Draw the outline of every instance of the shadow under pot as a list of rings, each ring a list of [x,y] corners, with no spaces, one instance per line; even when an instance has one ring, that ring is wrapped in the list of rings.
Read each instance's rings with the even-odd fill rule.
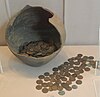
[[[28,5],[22,9],[18,14],[11,19],[8,25],[8,27],[6,33],[6,41],[8,45],[8,46],[12,53],[25,63],[31,66],[40,66],[47,63],[51,60],[59,53],[61,49],[64,44],[65,40],[65,30],[63,24],[57,16],[47,9],[45,9],[41,7],[32,7]]]

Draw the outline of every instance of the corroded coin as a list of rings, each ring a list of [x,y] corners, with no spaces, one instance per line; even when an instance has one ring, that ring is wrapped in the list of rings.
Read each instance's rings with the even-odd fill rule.
[[[80,73],[80,71],[78,70],[74,72],[76,73],[74,74],[79,75]]]
[[[58,71],[58,69],[59,68],[55,67],[51,70],[56,71]]]
[[[43,88],[42,91],[44,93],[48,93],[48,89],[47,88]]]
[[[52,82],[48,82],[48,86],[50,87],[54,84]]]
[[[84,73],[84,70],[82,69],[79,70],[80,73]]]
[[[77,80],[76,83],[77,84],[79,85],[83,83],[82,82],[81,80]]]
[[[65,72],[65,76],[69,77],[71,74],[67,72]]]
[[[87,67],[83,69],[86,71],[90,71],[90,68]]]
[[[63,90],[63,87],[62,86],[58,86],[57,88],[59,91]]]
[[[80,65],[80,62],[78,61],[73,63],[76,65]]]
[[[44,80],[45,81],[50,81],[50,78],[49,77],[45,77]]]
[[[72,81],[68,80],[70,81],[66,81],[66,84],[70,85],[71,83],[72,85]]]
[[[73,69],[68,70],[71,72],[69,73],[74,73],[76,71]]]
[[[42,86],[41,85],[37,85],[36,88],[37,90],[41,90],[42,88]]]
[[[69,80],[71,81],[75,81],[75,77],[73,76],[69,76]]]
[[[72,89],[73,88],[69,86],[67,87],[66,88],[67,91],[71,91]]]
[[[42,87],[48,87],[48,83],[42,83]]]
[[[72,74],[73,77],[77,77],[77,74]]]
[[[83,79],[83,76],[82,75],[78,75],[77,78],[79,79]]]
[[[49,72],[45,72],[44,74],[45,76],[49,76],[50,73]]]
[[[65,91],[59,91],[58,94],[60,95],[64,95],[65,93]]]
[[[42,84],[44,82],[41,80],[37,80],[36,83],[38,84]]]
[[[78,57],[82,57],[84,55],[82,54],[77,54]]]
[[[63,81],[67,81],[67,78],[65,77],[61,77],[62,82]]]
[[[94,59],[94,57],[92,56],[87,57],[90,59]]]
[[[75,66],[74,67],[75,70],[79,70],[79,67]]]
[[[72,89],[77,89],[79,87],[76,85],[72,85]]]
[[[51,87],[53,91],[57,90],[58,89],[57,85],[52,85]]]
[[[38,78],[40,79],[44,79],[44,75],[39,75]]]

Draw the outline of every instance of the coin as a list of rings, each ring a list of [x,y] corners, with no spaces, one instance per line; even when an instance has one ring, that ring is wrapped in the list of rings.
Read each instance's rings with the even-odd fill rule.
[[[83,76],[82,75],[78,75],[77,78],[79,79],[83,79]]]
[[[73,63],[76,65],[80,65],[80,62],[78,61]]]
[[[48,83],[42,83],[42,87],[48,87]]]
[[[79,67],[75,66],[74,68],[75,70],[79,70]]]
[[[49,86],[48,91],[53,91],[51,86],[50,88]]]
[[[80,73],[80,71],[78,70],[74,72],[76,73],[74,74],[79,75]]]
[[[45,81],[50,81],[50,78],[49,77],[45,77],[44,80]]]
[[[67,78],[65,77],[61,77],[62,82],[63,81],[67,81]]]
[[[80,73],[84,73],[84,70],[82,69],[79,70]]]
[[[90,68],[87,67],[83,69],[86,71],[90,71]]]
[[[49,72],[45,72],[44,74],[45,76],[49,76],[50,73]]]
[[[68,80],[70,81],[66,81],[66,84],[70,85],[71,83],[72,85],[72,81]]]
[[[42,88],[42,86],[41,85],[37,85],[36,88],[37,90],[41,90]]]
[[[77,74],[72,74],[73,77],[77,77]]]
[[[48,86],[50,87],[54,84],[52,82],[48,82]]]
[[[69,85],[66,83],[61,83],[61,86],[66,89]]]
[[[84,55],[82,54],[77,54],[78,57],[82,57]]]
[[[71,76],[69,76],[69,80],[71,81],[75,81],[75,77]]]
[[[53,91],[57,90],[59,88],[55,85],[52,85],[51,87]]]
[[[64,95],[65,93],[65,91],[59,91],[58,94],[60,95]]]
[[[79,87],[76,85],[72,85],[72,89],[77,89]]]
[[[77,80],[76,83],[77,84],[79,85],[83,83],[82,82],[81,80]]]
[[[40,79],[44,79],[44,75],[39,75],[38,78]]]
[[[59,91],[63,90],[63,87],[62,86],[58,86],[57,88]]]
[[[66,88],[67,91],[71,91],[73,89],[69,86],[67,87]]]
[[[49,75],[50,78],[54,78],[54,75],[52,74]]]
[[[51,70],[56,71],[58,71],[58,69],[59,68],[55,67]]]
[[[70,69],[70,71],[69,69],[70,73],[74,73],[75,72],[74,69]]]
[[[42,91],[44,93],[48,93],[48,89],[47,88],[43,88]]]
[[[42,84],[44,82],[41,80],[37,80],[36,83],[38,84]]]
[[[93,66],[89,63],[87,64],[85,65],[89,67]]]
[[[94,59],[94,57],[92,56],[87,57],[90,59]]]
[[[70,63],[68,62],[64,62],[64,65],[68,65]]]
[[[83,56],[82,60],[87,60],[88,58],[88,56]]]
[[[65,76],[69,77],[71,74],[67,72],[65,72]]]

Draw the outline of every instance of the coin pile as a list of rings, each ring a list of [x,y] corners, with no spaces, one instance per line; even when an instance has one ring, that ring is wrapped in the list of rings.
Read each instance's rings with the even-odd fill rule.
[[[22,54],[34,57],[42,57],[47,56],[51,54],[57,50],[57,48],[55,44],[54,45],[53,41],[46,42],[41,40],[42,41],[38,41],[34,42],[32,41],[28,43],[24,43],[24,45],[19,47],[19,53]]]
[[[91,68],[89,67],[95,68],[96,64],[96,61],[95,61],[93,56],[84,56],[81,54],[77,54],[77,56],[75,57],[69,58],[68,61],[64,62],[64,63],[57,67],[55,67],[51,70],[54,72],[50,74],[49,72],[45,72],[43,75],[39,75],[38,78],[39,78],[36,82],[37,84],[36,89],[38,90],[42,90],[43,93],[48,93],[50,91],[54,91],[58,90],[59,91],[58,93],[59,95],[63,95],[65,94],[64,90],[69,91],[71,91],[73,89],[77,89],[79,84],[80,86],[82,83],[83,76],[82,75],[86,70],[86,72],[90,71]],[[75,84],[72,83],[74,82]]]

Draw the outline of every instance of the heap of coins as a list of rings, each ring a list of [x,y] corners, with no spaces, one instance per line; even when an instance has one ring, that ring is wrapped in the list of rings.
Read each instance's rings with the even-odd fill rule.
[[[19,47],[19,53],[22,54],[34,57],[42,57],[47,56],[51,54],[57,50],[56,44],[55,46],[53,42],[53,41],[46,42],[41,40],[42,41],[38,41],[34,42],[32,41],[28,43],[24,43],[24,45]]]
[[[84,56],[81,54],[77,54],[77,56],[75,57],[69,58],[68,61],[64,62],[64,63],[57,67],[55,67],[51,70],[54,72],[50,74],[49,72],[45,72],[43,75],[39,75],[38,78],[39,78],[36,82],[37,84],[36,89],[38,90],[42,90],[43,93],[48,93],[50,91],[54,91],[58,90],[58,94],[60,95],[64,95],[65,93],[65,91],[63,90],[70,91],[73,89],[77,89],[80,84],[81,86],[83,77],[82,75],[86,70],[86,72],[90,71],[91,67],[94,68],[96,67],[96,61],[95,61],[93,56]],[[74,81],[74,85],[73,83]]]

